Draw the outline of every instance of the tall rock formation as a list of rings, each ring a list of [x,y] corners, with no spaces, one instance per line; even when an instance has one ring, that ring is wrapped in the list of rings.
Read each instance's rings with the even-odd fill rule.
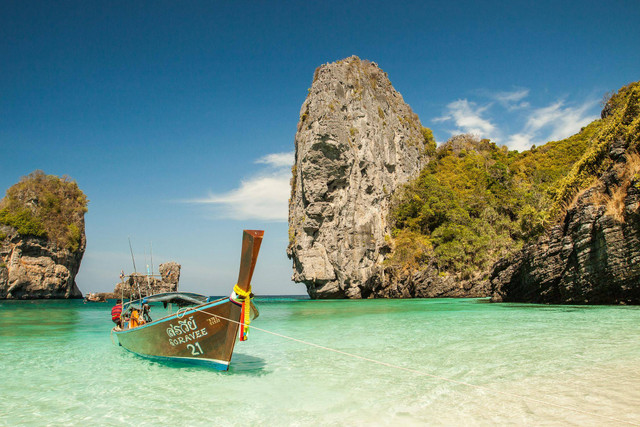
[[[88,201],[75,183],[66,177],[60,178],[37,171],[25,177],[17,184],[11,187],[0,203],[0,299],[26,299],[79,298],[83,297],[74,281],[86,247],[84,217]]]
[[[293,281],[304,283],[311,298],[365,298],[384,293],[383,260],[390,249],[388,240],[390,232],[387,218],[391,196],[396,187],[417,175],[428,160],[429,152],[435,145],[428,130],[423,129],[417,116],[393,87],[386,74],[374,63],[353,57],[317,68],[307,99],[302,105],[295,142],[295,160],[289,209],[289,244],[287,252],[294,266]]]
[[[573,169],[561,190],[572,187],[579,191],[562,217],[542,238],[511,257],[495,265],[491,277],[494,301],[518,301],[544,303],[598,304],[640,304],[640,156],[638,152],[640,145],[640,84],[636,83],[623,88],[606,104],[601,116],[606,123],[593,148]],[[585,187],[572,184],[577,182],[592,184]]]

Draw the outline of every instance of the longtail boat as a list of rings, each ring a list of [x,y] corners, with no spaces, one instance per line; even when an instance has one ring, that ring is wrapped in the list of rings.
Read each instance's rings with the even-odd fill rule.
[[[138,355],[159,360],[185,362],[204,365],[221,370],[228,370],[233,350],[237,339],[246,340],[250,321],[259,314],[251,301],[251,281],[264,232],[260,230],[244,230],[238,281],[229,297],[213,300],[209,297],[193,293],[175,292],[157,294],[124,303],[120,325],[113,328],[113,332],[117,338],[120,346]],[[174,304],[180,307],[177,312],[153,321],[148,316],[148,304],[162,301],[165,305]]]

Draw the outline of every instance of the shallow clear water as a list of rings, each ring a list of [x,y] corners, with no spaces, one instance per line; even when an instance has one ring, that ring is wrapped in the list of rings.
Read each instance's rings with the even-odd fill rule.
[[[329,425],[445,425],[532,424],[617,425],[614,421],[389,367],[331,352],[253,330],[248,341],[237,344],[229,373],[185,365],[163,364],[135,356],[111,343],[110,304],[84,304],[78,301],[0,302],[0,307],[0,425],[119,425],[123,423],[142,425]],[[492,304],[476,299],[315,301],[280,298],[257,299],[260,316],[253,324],[264,329],[372,359],[463,382],[640,424],[640,307],[544,306],[517,304]]]

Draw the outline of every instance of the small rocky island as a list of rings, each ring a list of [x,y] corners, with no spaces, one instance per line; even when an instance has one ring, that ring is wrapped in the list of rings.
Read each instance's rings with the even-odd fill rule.
[[[115,285],[113,293],[99,294],[97,295],[107,298],[138,298],[139,294],[143,297],[154,294],[170,292],[177,292],[180,278],[181,265],[175,262],[161,263],[158,268],[160,277],[156,275],[149,276],[139,273],[133,273]]]
[[[293,281],[304,283],[311,298],[490,297],[494,300],[557,303],[640,303],[640,183],[640,156],[640,84],[634,83],[624,87],[606,101],[601,117],[569,138],[518,152],[473,135],[456,135],[436,148],[431,131],[426,129],[391,84],[386,74],[374,63],[354,57],[319,67],[301,111],[295,141],[295,163],[292,169],[288,255],[293,262]]]
[[[67,177],[58,178],[38,170],[23,178],[16,184],[7,190],[6,196],[0,202],[0,299],[34,299],[79,298],[83,297],[74,281],[86,247],[84,215],[87,211],[88,200],[74,181]]]

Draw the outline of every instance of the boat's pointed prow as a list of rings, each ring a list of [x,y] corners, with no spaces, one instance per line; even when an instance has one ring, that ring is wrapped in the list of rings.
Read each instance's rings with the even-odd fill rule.
[[[241,258],[239,273],[237,284],[238,288],[244,292],[249,292],[251,280],[253,274],[264,233],[264,230],[244,230],[243,234],[243,238]]]

